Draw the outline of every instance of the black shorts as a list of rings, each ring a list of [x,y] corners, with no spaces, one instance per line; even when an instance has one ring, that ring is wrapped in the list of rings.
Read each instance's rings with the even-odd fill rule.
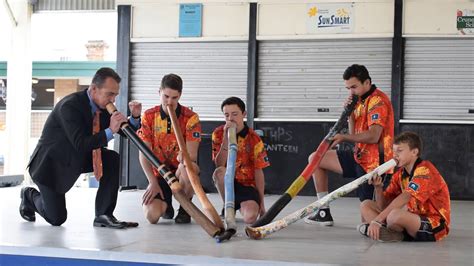
[[[172,203],[172,193],[171,189],[164,178],[160,177],[157,177],[159,182],[159,185],[163,193],[163,197],[161,197],[158,193],[155,197],[155,199],[159,199],[167,203],[170,207]]]
[[[436,241],[433,230],[432,226],[429,221],[426,217],[420,217],[421,221],[420,227],[415,236],[414,238],[405,231],[404,232],[404,241],[423,242],[432,242]]]
[[[234,185],[235,205],[235,210],[239,210],[241,207],[241,203],[245,201],[251,200],[256,201],[259,206],[260,202],[259,195],[257,189],[251,186],[245,186],[234,180]]]
[[[343,178],[358,178],[366,174],[366,171],[355,161],[353,152],[349,150],[337,150],[338,159],[343,171]],[[361,202],[367,199],[372,200],[374,193],[374,187],[366,182],[357,188],[357,194]]]

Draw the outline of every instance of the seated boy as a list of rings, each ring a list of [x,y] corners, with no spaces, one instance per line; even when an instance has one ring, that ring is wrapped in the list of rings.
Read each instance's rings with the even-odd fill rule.
[[[385,242],[402,241],[438,241],[448,235],[450,222],[450,197],[446,182],[431,162],[420,158],[422,147],[422,141],[416,133],[410,132],[404,132],[395,138],[393,146],[394,157],[398,162],[399,169],[395,172],[390,183],[384,192],[381,176],[375,176],[368,181],[375,186],[376,201],[368,200],[361,203],[361,215],[366,223],[358,226],[360,233],[373,239]]]

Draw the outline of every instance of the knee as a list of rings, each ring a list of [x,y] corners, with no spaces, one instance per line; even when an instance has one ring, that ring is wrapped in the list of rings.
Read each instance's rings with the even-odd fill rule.
[[[222,183],[223,179],[225,175],[226,168],[221,166],[221,167],[216,168],[213,174],[213,178],[214,184]]]
[[[252,212],[254,213],[248,212],[243,216],[243,219],[244,223],[248,224],[252,224],[257,220],[258,214],[257,212]]]
[[[155,224],[158,223],[160,216],[152,214],[152,213],[149,212],[145,214],[145,217],[147,221],[151,224]]]
[[[53,226],[60,226],[65,222],[67,218],[67,214],[63,214],[65,215],[61,215],[52,219],[48,219],[47,221]]]
[[[402,216],[401,215],[402,211],[399,209],[395,209],[391,211],[390,212],[387,217],[387,226],[389,226],[399,224],[399,222]]]
[[[118,153],[114,151],[105,149],[102,149],[102,159],[103,163],[104,175],[105,176],[114,180],[118,183],[119,179],[120,163],[120,157]]]
[[[146,207],[144,207],[144,212],[146,220],[151,224],[156,224],[159,220],[161,216],[161,213],[155,210],[150,209]]]
[[[367,200],[369,199],[362,201],[360,205],[360,211],[362,212],[372,207],[372,206],[375,202],[371,200]]]

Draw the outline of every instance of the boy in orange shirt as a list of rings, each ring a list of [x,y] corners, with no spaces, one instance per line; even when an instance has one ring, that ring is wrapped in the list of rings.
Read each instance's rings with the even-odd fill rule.
[[[141,117],[141,126],[138,131],[138,135],[149,147],[153,152],[156,157],[172,171],[174,172],[183,188],[184,194],[191,199],[194,193],[184,166],[177,141],[168,112],[167,105],[171,105],[174,109],[191,159],[196,172],[199,173],[199,166],[196,164],[199,144],[201,140],[201,126],[198,115],[189,108],[179,104],[179,100],[182,94],[183,81],[177,74],[167,74],[162,79],[160,89],[160,101],[161,105],[146,110]],[[140,163],[149,183],[142,200],[143,208],[147,220],[151,223],[157,223],[160,217],[167,219],[172,219],[174,214],[172,206],[172,194],[171,190],[166,182],[141,152],[140,151],[139,158]],[[191,217],[181,206],[175,219],[175,222],[181,224],[191,222]]]
[[[268,158],[262,141],[255,131],[247,126],[244,122],[244,116],[246,115],[244,102],[239,98],[235,97],[231,97],[223,101],[221,108],[224,114],[226,123],[215,129],[212,135],[212,157],[217,167],[213,175],[215,185],[223,200],[224,198],[224,178],[226,170],[227,162],[228,145],[227,130],[232,125],[236,125],[236,133],[238,150],[235,164],[236,168],[234,187],[235,195],[235,210],[240,209],[244,222],[248,224],[255,222],[259,215],[265,214],[264,199],[264,177],[263,168],[270,166]]]
[[[352,95],[360,96],[349,119],[349,134],[336,134],[333,138],[333,147],[342,142],[351,142],[355,144],[355,151],[339,150],[328,150],[323,157],[319,166],[312,172],[318,199],[322,198],[328,194],[328,171],[340,174],[345,178],[357,178],[373,170],[386,161],[392,159],[392,143],[394,132],[394,117],[392,105],[388,96],[377,87],[372,81],[368,71],[365,66],[355,64],[348,67],[343,74],[344,83],[350,94],[345,104],[352,102]],[[314,214],[305,219],[305,223],[332,226],[334,222],[328,205],[325,205]],[[373,199],[373,186],[365,183],[356,190],[361,202],[367,199]],[[312,152],[310,159],[316,155]]]
[[[414,132],[404,132],[395,138],[393,147],[394,157],[398,162],[399,169],[395,172],[387,189],[383,192],[383,182],[380,176],[373,177],[368,181],[375,186],[376,201],[368,200],[361,203],[361,215],[367,223],[357,226],[360,233],[373,239],[384,242],[401,241],[438,241],[448,235],[450,222],[450,198],[447,185],[443,178],[433,164],[429,161],[421,159],[422,143],[420,137]]]

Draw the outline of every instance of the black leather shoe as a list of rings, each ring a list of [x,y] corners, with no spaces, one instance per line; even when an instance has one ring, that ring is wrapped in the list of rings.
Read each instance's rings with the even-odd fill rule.
[[[122,229],[126,227],[126,225],[115,219],[115,217],[107,215],[99,215],[94,219],[93,226],[98,227],[105,227],[117,229]]]
[[[118,220],[115,216],[111,215],[113,216],[111,216],[114,221],[122,224],[126,227],[138,227],[139,223],[135,222],[131,222],[123,221]]]
[[[21,217],[25,220],[30,222],[34,222],[35,220],[35,212],[33,208],[31,208],[31,206],[28,200],[27,193],[30,193],[30,190],[34,190],[34,188],[28,187],[23,187],[20,194],[21,200],[20,207],[19,205],[19,210]]]
[[[175,223],[180,224],[187,224],[191,222],[191,218],[189,214],[183,209],[185,208],[180,207],[178,211],[178,213],[176,217],[175,218]]]
[[[162,216],[163,219],[173,219],[174,215],[174,209],[172,205],[170,204],[169,203],[165,212]]]

